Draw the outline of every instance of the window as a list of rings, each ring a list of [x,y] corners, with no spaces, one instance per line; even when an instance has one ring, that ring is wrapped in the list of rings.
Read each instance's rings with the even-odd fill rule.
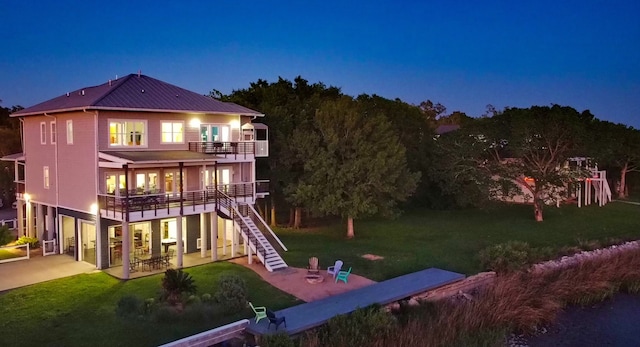
[[[44,188],[49,189],[49,168],[48,166],[44,166],[43,169],[44,187]]]
[[[184,122],[171,122],[167,121],[161,123],[161,143],[184,143],[183,131],[184,127]]]
[[[56,123],[55,121],[51,121],[50,124],[50,128],[51,144],[56,144],[56,139],[57,135],[56,128]]]
[[[41,144],[46,144],[46,124],[45,122],[41,122],[40,125],[40,136]]]
[[[72,120],[67,120],[66,123],[66,130],[67,140],[67,144],[73,144],[73,124]]]
[[[109,144],[111,147],[120,146],[128,146],[135,147],[139,146],[143,147],[147,147],[146,132],[146,121],[136,121],[114,120],[109,121]]]

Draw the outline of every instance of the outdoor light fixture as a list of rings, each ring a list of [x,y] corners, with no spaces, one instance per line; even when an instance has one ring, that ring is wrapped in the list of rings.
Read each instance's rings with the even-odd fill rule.
[[[91,204],[90,209],[90,213],[92,214],[96,214],[98,210],[98,207],[96,203],[92,203],[94,204]]]
[[[240,126],[240,124],[238,120],[231,120],[230,123],[229,122],[231,128],[239,128]]]
[[[199,119],[198,118],[194,118],[190,120],[189,124],[191,127],[195,127],[195,128],[199,127],[201,123]]]
[[[32,199],[31,198],[30,194],[26,193],[24,194],[23,195],[24,199],[27,203],[28,202]]]

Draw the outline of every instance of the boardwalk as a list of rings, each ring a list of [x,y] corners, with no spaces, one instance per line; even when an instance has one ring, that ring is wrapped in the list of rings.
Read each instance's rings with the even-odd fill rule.
[[[432,268],[398,277],[338,295],[277,311],[275,315],[286,317],[287,324],[286,331],[290,336],[312,328],[321,325],[334,316],[349,313],[357,309],[376,304],[384,305],[414,295],[463,279],[464,275],[435,268]],[[253,319],[246,331],[254,335],[263,335],[276,332],[273,326],[268,330],[268,321],[264,319],[256,324]],[[277,331],[285,331],[284,324]]]

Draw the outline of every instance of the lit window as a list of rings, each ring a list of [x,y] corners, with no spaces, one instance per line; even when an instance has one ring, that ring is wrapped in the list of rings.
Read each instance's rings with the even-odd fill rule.
[[[51,121],[50,126],[50,132],[51,140],[51,144],[56,144],[56,139],[57,135],[56,128],[56,123],[55,121]]]
[[[49,189],[49,168],[48,166],[44,166],[43,169],[44,187],[44,188]]]
[[[109,122],[109,145],[113,147],[120,146],[143,147],[147,147],[146,132],[146,121],[135,121],[113,120]]]
[[[67,144],[73,144],[73,124],[72,120],[67,120],[66,123],[66,130]]]
[[[41,144],[46,144],[46,124],[45,122],[41,122],[40,125],[40,136]]]
[[[184,127],[184,122],[161,122],[161,143],[183,143],[184,141],[183,131]]]

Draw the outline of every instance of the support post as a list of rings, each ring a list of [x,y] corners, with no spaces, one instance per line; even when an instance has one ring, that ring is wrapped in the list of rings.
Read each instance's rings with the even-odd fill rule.
[[[182,268],[183,266],[183,256],[184,250],[183,252],[184,247],[183,240],[182,215],[176,217],[177,237],[176,243],[177,247],[177,268]]]
[[[202,258],[206,258],[207,246],[207,231],[206,214],[201,212],[200,217],[200,224],[201,252],[201,256]]]
[[[122,261],[123,275],[123,279],[129,279],[130,273],[130,246],[129,221],[123,221],[122,226]]]
[[[211,243],[211,260],[215,262],[218,258],[217,249],[218,221],[217,210],[213,210],[215,211],[210,213],[211,235],[210,241]]]

